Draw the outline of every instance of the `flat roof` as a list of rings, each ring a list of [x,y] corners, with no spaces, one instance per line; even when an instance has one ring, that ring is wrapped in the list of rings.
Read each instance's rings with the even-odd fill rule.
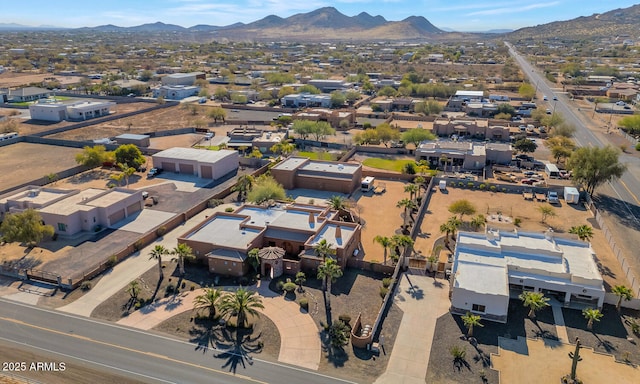
[[[90,188],[70,196],[51,205],[41,209],[40,211],[46,213],[66,215],[79,211],[88,211],[95,208],[95,207],[82,204],[86,201],[106,191],[94,188]]]
[[[285,212],[284,209],[252,206],[243,206],[238,211],[234,212],[239,215],[245,215],[250,216],[249,221],[245,224],[259,227],[266,227],[266,225],[273,222]]]
[[[122,134],[115,137],[117,139],[121,139],[138,140],[142,140],[150,137],[149,135],[139,134],[132,134],[126,133],[128,134]]]
[[[307,158],[299,157],[289,157],[274,167],[273,169],[282,170],[292,170],[297,168],[302,164],[308,161],[311,161]]]
[[[305,171],[310,171],[317,172],[338,174],[343,175],[352,175],[360,168],[359,164],[346,163],[342,162],[331,162],[315,161],[311,161],[300,166],[300,170]]]
[[[45,205],[61,197],[67,196],[75,192],[71,190],[46,189],[42,189],[38,187],[28,187],[27,189],[3,199],[0,202],[3,203],[8,201],[27,202],[27,201],[40,206]]]
[[[228,156],[238,156],[237,151],[231,150],[222,150],[214,151],[202,149],[174,147],[157,153],[151,156],[154,157],[165,158],[179,160],[190,160],[205,163],[214,163]]]
[[[322,240],[324,239],[330,244],[337,248],[343,248],[345,244],[349,242],[356,229],[350,226],[341,225],[333,223],[328,223],[322,227],[319,233],[315,236],[311,242],[312,245],[318,244]],[[336,238],[337,228],[340,227],[341,236]]]
[[[214,215],[201,227],[197,230],[188,234],[186,238],[190,240],[213,244],[215,246],[221,246],[239,249],[246,249],[248,244],[255,240],[261,231],[256,229],[246,228],[241,228],[240,225],[245,219],[244,217],[239,217],[220,215]]]
[[[104,194],[86,202],[86,205],[97,207],[107,207],[112,205],[126,198],[131,196],[135,192],[131,192],[118,190],[110,190]]]
[[[289,209],[268,225],[277,228],[282,228],[296,230],[313,231],[317,229],[320,224],[317,222],[318,214],[317,212],[309,212],[293,209]],[[313,215],[313,221],[311,224],[309,220],[310,215]]]
[[[461,261],[457,263],[454,283],[454,287],[485,294],[504,296],[509,296],[507,268],[503,266],[476,263]]]

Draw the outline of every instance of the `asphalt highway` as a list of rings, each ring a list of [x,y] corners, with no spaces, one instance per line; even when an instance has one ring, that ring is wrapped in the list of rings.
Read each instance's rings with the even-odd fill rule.
[[[253,358],[241,353],[226,353],[152,333],[124,327],[101,321],[76,316],[6,300],[0,298],[0,339],[19,348],[37,350],[58,356],[61,363],[81,362],[103,370],[108,369],[117,374],[146,383],[213,383],[228,384],[261,383],[302,383],[306,384],[343,383],[349,382],[303,369]]]
[[[620,162],[626,164],[628,170],[619,178],[597,188],[593,197],[600,209],[606,212],[615,228],[611,228],[617,241],[626,251],[625,254],[637,276],[640,276],[640,254],[634,251],[640,248],[640,237],[638,233],[640,229],[640,160],[623,152],[620,156]],[[568,98],[563,92],[551,88],[548,84],[545,77],[534,68],[525,57],[521,56],[510,43],[504,43],[509,47],[509,52],[538,91],[547,97],[548,101],[537,100],[547,105],[542,108],[547,108],[562,115],[566,122],[577,128],[574,138],[578,146],[588,146],[601,147],[607,145],[606,134],[589,129],[589,126],[598,125],[597,121],[584,121],[589,118],[575,111]],[[558,100],[552,100],[555,95]]]

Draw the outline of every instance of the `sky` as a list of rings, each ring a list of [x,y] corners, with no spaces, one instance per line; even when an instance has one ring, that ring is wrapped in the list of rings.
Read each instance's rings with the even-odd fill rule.
[[[109,24],[125,27],[160,21],[169,24],[176,24],[185,27],[201,24],[224,26],[239,22],[249,23],[270,15],[286,17],[299,13],[305,13],[326,6],[333,6],[347,16],[354,16],[364,11],[373,16],[380,15],[390,21],[398,21],[410,16],[423,16],[438,28],[460,31],[484,31],[494,29],[514,29],[605,12],[618,8],[627,8],[640,0],[432,0],[339,0],[335,1],[313,0],[298,1],[292,0],[224,0],[220,1],[204,0],[108,0],[104,1],[52,0],[31,0],[26,3],[5,0],[0,3],[0,23],[13,23],[32,26],[87,27]]]

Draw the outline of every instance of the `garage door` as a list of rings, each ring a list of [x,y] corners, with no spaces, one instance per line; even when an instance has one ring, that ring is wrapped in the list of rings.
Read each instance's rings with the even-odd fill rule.
[[[120,210],[115,212],[108,217],[109,223],[109,225],[113,225],[124,218],[125,216],[125,212],[124,208]]]
[[[212,167],[210,166],[201,166],[201,176],[202,178],[211,179],[213,178],[212,173]]]
[[[126,211],[128,215],[132,215],[132,214],[141,210],[141,204],[137,202],[138,203],[134,203],[128,206]]]
[[[180,172],[186,174],[193,175],[194,173],[194,166],[191,164],[186,164],[180,163],[179,166]]]
[[[162,169],[165,171],[170,172],[174,172],[176,171],[175,164],[176,163],[168,162],[162,162]]]

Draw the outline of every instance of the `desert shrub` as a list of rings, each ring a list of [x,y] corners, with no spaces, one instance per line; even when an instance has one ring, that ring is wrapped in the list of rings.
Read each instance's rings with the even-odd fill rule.
[[[416,165],[413,163],[408,163],[404,165],[403,169],[403,173],[407,174],[412,175],[416,174]]]
[[[486,184],[483,183],[479,185],[479,189],[482,190],[486,189]]]
[[[282,289],[288,293],[294,292],[297,287],[297,286],[295,283],[291,282],[286,282],[285,284],[284,282]]]
[[[142,305],[140,301],[136,301],[134,305],[134,309],[138,310],[139,309],[143,306]]]
[[[83,281],[80,286],[80,289],[83,291],[87,291],[91,289],[92,287],[92,283],[89,281]]]
[[[466,356],[466,350],[464,347],[456,346],[452,346],[449,351],[452,357],[457,360],[458,359],[464,360]]]
[[[471,189],[474,188],[474,183],[472,182],[468,182],[467,185],[467,187]]]
[[[161,226],[156,230],[156,234],[158,237],[162,237],[166,232],[167,230],[165,226]]]
[[[302,298],[299,300],[299,304],[302,309],[307,310],[308,310],[308,300],[306,298]]]
[[[514,221],[514,225],[519,227],[522,222],[522,219],[518,218],[515,218]]]
[[[462,182],[458,182],[458,187],[463,188],[464,187],[464,183]]]
[[[635,149],[638,151],[640,151],[640,142],[636,144]]]
[[[110,256],[106,263],[107,267],[110,268],[116,265],[118,261],[117,256],[115,255],[111,255],[113,256]]]
[[[489,188],[489,189],[491,192],[495,192],[497,189],[497,187],[493,185],[492,184]]]
[[[280,291],[282,291],[285,283],[282,281],[278,281],[276,284],[276,288]]]
[[[343,322],[343,323],[348,325],[350,323],[351,319],[352,318],[348,315],[346,314],[342,314],[339,316],[339,320]]]
[[[383,287],[387,288],[392,284],[393,280],[392,278],[384,278],[383,277],[382,282]]]
[[[225,213],[226,212],[230,213],[234,211],[234,208],[232,207],[228,207],[225,209]]]
[[[133,244],[134,251],[140,251],[143,247],[143,243],[140,239]]]
[[[165,290],[165,292],[167,295],[172,294],[175,292],[175,286],[172,284],[168,284]]]
[[[207,204],[209,208],[214,208],[222,204],[223,202],[223,200],[219,199],[210,199]]]
[[[380,291],[379,292],[380,296],[384,301],[384,299],[389,291],[389,289],[384,287],[380,287]]]

